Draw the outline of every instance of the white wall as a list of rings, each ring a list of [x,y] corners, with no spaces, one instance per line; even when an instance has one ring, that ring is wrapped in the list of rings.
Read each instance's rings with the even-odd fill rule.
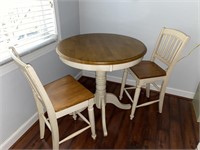
[[[79,34],[80,32],[79,15],[79,0],[58,0],[60,18],[59,19],[60,25],[61,23],[61,28],[60,32],[61,34],[61,38],[63,39],[67,37],[74,36],[72,35]]]
[[[199,18],[198,9],[199,1],[197,0],[130,0],[80,0],[79,6],[80,20],[80,33],[103,32],[122,34],[134,37],[144,42],[147,47],[148,51],[144,59],[150,58],[153,48],[159,33],[162,27],[166,27],[175,28],[184,32],[191,36],[191,39],[187,47],[183,53],[187,54],[190,49],[200,42],[200,28],[199,30],[200,25],[198,22]],[[179,62],[176,66],[172,74],[168,87],[169,90],[179,92],[183,94],[185,93],[185,96],[192,96],[195,91],[200,78],[198,71],[200,67],[198,63],[200,53],[195,52],[190,56]],[[121,75],[121,71],[115,71],[108,75],[120,78],[122,74]]]
[[[0,149],[6,149],[13,144],[19,135],[23,133],[25,128],[29,128],[32,120],[37,119],[36,115],[36,109],[33,97],[30,88],[23,75],[13,62],[12,63],[5,65],[0,68],[0,115]],[[66,65],[61,62],[56,53],[55,50],[56,43],[54,43],[40,50],[28,55],[22,58],[27,62],[30,62],[33,66],[38,74],[41,80],[44,84],[63,76],[66,74],[72,74],[73,76],[77,75],[81,71],[66,66]],[[61,34],[60,35],[61,38],[65,38],[74,35],[79,34],[79,5],[77,0],[58,0],[59,15],[61,14],[58,19],[60,22],[59,30]]]

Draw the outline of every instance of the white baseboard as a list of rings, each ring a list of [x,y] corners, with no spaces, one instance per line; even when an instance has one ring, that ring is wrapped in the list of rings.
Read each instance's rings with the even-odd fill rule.
[[[174,95],[175,95],[188,98],[193,99],[195,93],[187,91],[182,90],[169,87],[167,87],[166,92],[167,93]],[[118,83],[121,83],[121,78],[119,77],[108,75],[107,76],[107,80],[110,81]],[[83,71],[82,70],[82,75],[85,76],[91,77],[95,78],[95,72]],[[127,79],[127,82],[126,83],[130,85],[135,85],[135,81],[131,79]],[[153,87],[152,89],[154,89]]]
[[[21,136],[35,123],[38,119],[38,113],[36,113],[28,120],[17,130],[7,139],[0,145],[0,150],[8,150]]]

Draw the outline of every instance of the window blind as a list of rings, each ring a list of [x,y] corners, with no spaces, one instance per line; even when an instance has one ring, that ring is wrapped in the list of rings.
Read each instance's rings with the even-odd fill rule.
[[[5,0],[1,6],[0,4],[0,65],[1,65],[11,60],[10,55],[8,51],[8,46],[14,46],[21,55],[28,53],[31,51],[39,48],[56,40],[57,38],[57,34],[55,17],[54,4],[53,0]]]

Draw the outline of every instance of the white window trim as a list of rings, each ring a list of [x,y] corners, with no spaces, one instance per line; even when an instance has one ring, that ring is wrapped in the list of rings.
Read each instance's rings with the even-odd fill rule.
[[[39,49],[35,50],[32,52],[23,56],[22,57],[25,62],[27,62],[27,63],[32,61],[52,51],[55,51],[55,48],[57,44],[57,42],[56,42],[49,44]],[[5,75],[10,72],[18,68],[16,64],[12,61],[9,62],[1,66],[0,67],[0,77]]]

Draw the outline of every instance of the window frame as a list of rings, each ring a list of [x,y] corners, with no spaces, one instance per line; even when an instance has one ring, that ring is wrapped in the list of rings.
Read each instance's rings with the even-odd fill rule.
[[[29,58],[27,60],[27,62],[29,62],[41,56],[50,52],[51,51],[55,50],[56,45],[58,41],[60,41],[61,38],[59,32],[60,34],[60,23],[58,9],[58,4],[57,0],[52,0],[54,7],[54,14],[55,26],[55,30],[56,34],[54,38],[49,39],[43,43],[38,45],[39,44],[35,44],[35,45],[31,47],[21,51],[19,55],[22,57]],[[16,67],[13,67],[14,64],[11,57],[7,58],[0,62],[0,76],[12,70]],[[27,55],[31,55],[29,56],[27,57]]]

